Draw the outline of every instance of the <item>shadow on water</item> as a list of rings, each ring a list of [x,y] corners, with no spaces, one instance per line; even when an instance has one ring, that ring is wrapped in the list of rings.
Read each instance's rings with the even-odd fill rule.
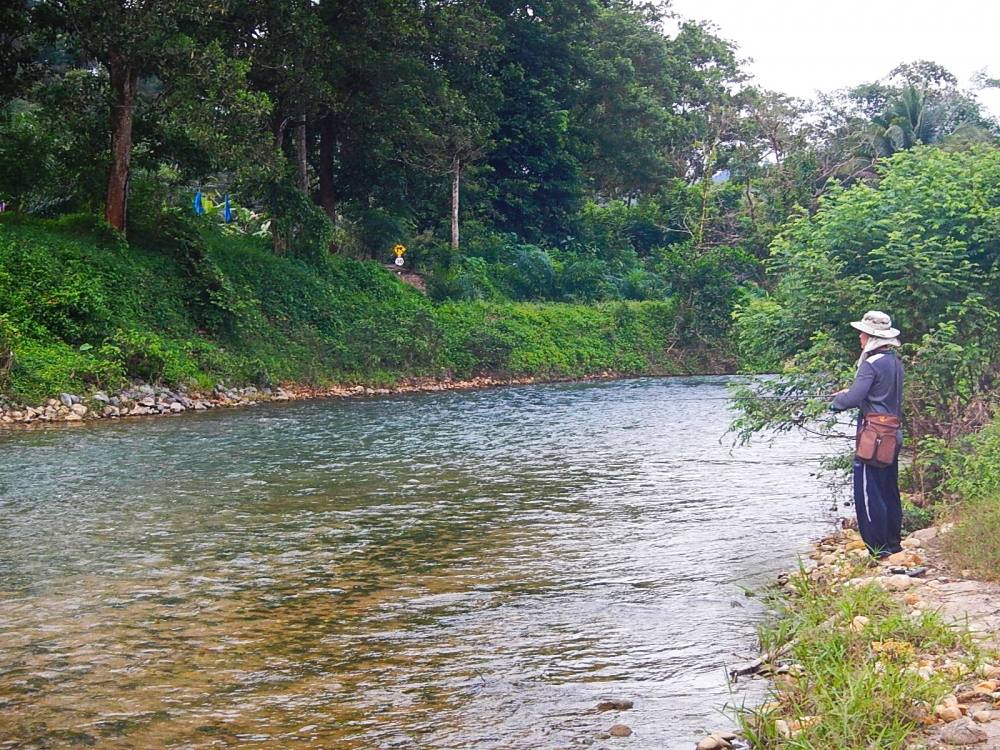
[[[828,522],[825,495],[810,474],[826,446],[785,435],[779,451],[763,446],[734,449],[719,440],[729,420],[723,378],[701,378],[559,385],[265,406],[234,413],[0,435],[0,747],[117,747],[560,748],[586,742],[618,719],[634,727],[631,748],[687,748],[698,731],[727,724],[717,710],[730,698],[723,667],[752,648],[757,605],[741,593],[788,564]],[[635,709],[618,717],[592,710],[608,694],[635,699]]]

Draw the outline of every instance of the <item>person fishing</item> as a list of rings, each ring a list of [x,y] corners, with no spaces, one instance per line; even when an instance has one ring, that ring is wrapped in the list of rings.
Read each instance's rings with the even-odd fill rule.
[[[855,380],[850,387],[835,394],[830,409],[836,412],[859,408],[857,448],[853,465],[853,491],[859,531],[870,553],[875,557],[881,559],[901,550],[902,507],[898,483],[898,456],[902,441],[903,364],[894,350],[901,346],[899,339],[900,331],[892,327],[891,316],[875,310],[865,313],[862,320],[849,323],[858,331],[861,349]],[[874,443],[869,439],[872,434],[884,436],[888,455],[872,456],[873,450],[864,450]],[[877,437],[873,440],[876,445],[883,438]],[[881,425],[882,433],[875,431]]]

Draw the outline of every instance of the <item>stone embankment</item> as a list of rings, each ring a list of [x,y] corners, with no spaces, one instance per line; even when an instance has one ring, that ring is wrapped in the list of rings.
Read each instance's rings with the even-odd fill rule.
[[[276,388],[228,387],[221,383],[208,392],[190,390],[182,385],[174,389],[139,383],[114,394],[98,391],[82,396],[64,392],[39,406],[25,406],[5,402],[0,396],[0,426],[33,425],[49,423],[77,423],[95,419],[118,419],[131,417],[174,416],[187,412],[250,406],[262,403],[322,398],[347,398],[421,392],[474,389],[545,382],[606,380],[623,377],[622,373],[604,372],[599,374],[577,378],[497,378],[485,376],[464,380],[428,378],[410,378],[391,387],[374,387],[359,385],[337,385],[326,387],[291,385]]]

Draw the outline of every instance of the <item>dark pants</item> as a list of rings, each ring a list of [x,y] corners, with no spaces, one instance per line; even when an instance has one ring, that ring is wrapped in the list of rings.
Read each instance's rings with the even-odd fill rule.
[[[855,507],[860,533],[870,552],[874,555],[886,552],[895,552],[900,550],[902,514],[901,501],[898,486],[898,459],[886,468],[876,468],[854,460],[854,493]]]

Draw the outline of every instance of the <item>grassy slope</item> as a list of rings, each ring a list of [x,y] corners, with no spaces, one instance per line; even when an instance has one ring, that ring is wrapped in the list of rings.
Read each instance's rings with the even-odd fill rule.
[[[476,374],[575,377],[609,371],[631,374],[675,373],[721,369],[725,360],[698,352],[667,352],[665,342],[676,321],[671,303],[611,303],[602,305],[459,303],[435,305],[377,265],[333,257],[327,268],[315,269],[293,259],[275,257],[262,241],[223,235],[207,225],[199,228],[177,223],[146,228],[130,246],[87,218],[71,217],[58,222],[0,220],[0,371],[5,366],[4,351],[13,351],[13,362],[0,382],[0,391],[16,401],[34,402],[62,391],[82,392],[92,388],[114,389],[131,378],[207,387],[222,378],[231,384],[363,382],[382,385],[413,376],[469,377]]]

